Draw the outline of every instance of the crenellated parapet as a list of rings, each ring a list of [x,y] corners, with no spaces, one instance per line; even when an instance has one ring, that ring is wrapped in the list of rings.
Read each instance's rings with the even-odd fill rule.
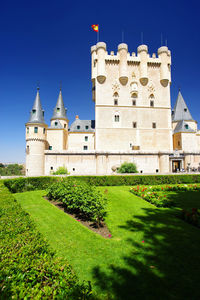
[[[129,75],[130,73],[128,69],[131,66],[138,66],[139,70],[139,80],[142,85],[146,86],[150,80],[148,68],[150,67],[160,68],[160,82],[163,87],[166,87],[171,81],[171,53],[166,46],[160,47],[158,50],[158,56],[153,52],[152,56],[148,53],[148,49],[147,45],[142,45],[138,46],[137,51],[137,55],[135,52],[129,53],[128,50],[128,45],[124,43],[118,44],[118,50],[116,54],[112,51],[108,54],[105,43],[100,42],[95,45],[91,47],[92,65],[92,81],[94,82],[95,78],[101,85],[105,82],[108,74],[106,72],[106,66],[110,64],[118,65],[118,74],[118,78],[119,82],[123,85],[127,84],[129,80]]]

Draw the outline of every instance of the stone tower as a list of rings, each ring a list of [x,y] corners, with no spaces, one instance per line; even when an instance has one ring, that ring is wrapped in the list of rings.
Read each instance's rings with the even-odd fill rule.
[[[137,54],[128,52],[128,45],[124,43],[118,45],[118,50],[116,54],[112,51],[108,54],[105,43],[100,42],[91,47],[92,65],[92,79],[93,101],[95,101],[95,117],[96,121],[95,132],[95,140],[96,150],[103,151],[156,151],[172,151],[171,103],[170,102],[171,64],[171,54],[167,47],[160,47],[158,50],[158,55],[154,54],[150,56],[147,45],[140,45],[137,49]]]
[[[42,110],[41,102],[40,101],[39,88],[37,88],[37,92],[33,107],[30,113],[29,121],[25,124],[26,128],[26,176],[37,176],[44,175],[44,153],[46,146],[47,126],[44,121],[44,110]]]

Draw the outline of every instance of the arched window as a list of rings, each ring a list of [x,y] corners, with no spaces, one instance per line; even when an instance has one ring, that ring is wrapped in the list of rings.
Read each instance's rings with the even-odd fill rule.
[[[150,94],[149,98],[151,99],[155,99],[154,94]]]
[[[119,96],[117,92],[115,92],[113,96],[114,96],[114,105],[118,105],[118,100]]]
[[[136,100],[138,96],[137,97],[137,93],[132,93],[131,95],[132,101],[132,105],[135,106],[136,106]]]
[[[115,122],[119,122],[120,118],[119,114],[117,112],[114,117]]]

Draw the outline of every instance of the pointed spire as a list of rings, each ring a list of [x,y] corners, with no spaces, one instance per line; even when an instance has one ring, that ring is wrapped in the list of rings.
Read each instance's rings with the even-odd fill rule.
[[[40,98],[39,91],[39,87],[37,87],[37,92],[36,97],[34,102],[33,107],[30,113],[30,117],[28,123],[44,123],[45,125],[44,118],[44,110],[42,110],[42,108]]]
[[[172,121],[176,121],[187,120],[185,121],[193,120],[193,119],[189,110],[182,96],[180,89],[179,90],[179,91],[177,99],[173,110],[172,111]]]
[[[57,103],[54,109],[53,115],[51,119],[51,120],[56,119],[66,119],[67,121],[66,110],[67,109],[65,109],[63,100],[61,87],[60,85],[60,90],[59,95],[57,101]]]

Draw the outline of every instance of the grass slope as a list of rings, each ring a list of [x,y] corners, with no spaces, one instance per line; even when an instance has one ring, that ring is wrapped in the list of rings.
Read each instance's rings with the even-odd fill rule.
[[[106,299],[116,299],[120,300],[133,299],[200,299],[200,292],[198,288],[200,270],[199,257],[200,233],[198,229],[174,217],[169,209],[159,209],[130,193],[128,187],[107,187],[108,192],[107,196],[109,200],[108,214],[106,222],[112,234],[112,239],[105,239],[86,228],[81,224],[54,206],[42,197],[46,193],[42,191],[29,192],[14,195],[25,210],[29,212],[40,230],[53,248],[57,250],[59,256],[67,258],[80,279],[91,280],[96,290]],[[100,188],[104,192],[105,187]]]

